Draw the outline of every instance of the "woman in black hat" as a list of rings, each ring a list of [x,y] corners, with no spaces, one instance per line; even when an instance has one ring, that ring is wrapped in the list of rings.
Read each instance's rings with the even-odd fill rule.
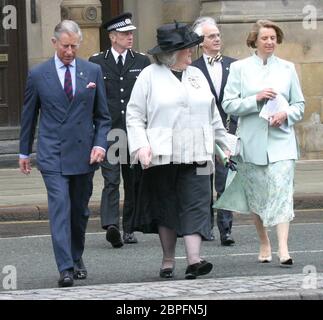
[[[210,173],[213,161],[214,140],[224,150],[228,150],[225,130],[206,79],[200,70],[191,66],[193,47],[202,42],[203,38],[192,31],[188,24],[176,23],[161,26],[157,31],[158,45],[147,52],[154,57],[155,63],[143,70],[137,80],[127,107],[127,125],[129,148],[133,160],[139,160],[144,170],[137,197],[136,211],[133,221],[133,230],[159,234],[163,251],[163,258],[159,277],[174,278],[176,240],[178,236],[183,236],[188,264],[185,275],[185,279],[194,279],[198,276],[209,274],[213,265],[200,257],[200,250],[202,239],[209,239],[211,227],[209,211],[210,197]]]

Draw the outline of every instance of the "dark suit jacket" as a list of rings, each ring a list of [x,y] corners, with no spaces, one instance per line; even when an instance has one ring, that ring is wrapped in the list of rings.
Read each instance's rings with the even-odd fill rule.
[[[118,128],[126,131],[126,108],[134,85],[140,73],[146,66],[150,65],[150,61],[147,56],[132,50],[128,50],[125,62],[120,75],[120,73],[113,55],[109,49],[108,51],[93,55],[90,59],[90,61],[98,64],[101,66],[105,84],[108,104],[112,119],[112,128]]]
[[[37,164],[40,171],[60,172],[64,175],[74,175],[85,174],[95,170],[98,166],[89,164],[91,151],[94,145],[107,149],[107,134],[111,127],[111,120],[107,105],[104,84],[101,70],[99,66],[81,59],[76,58],[76,88],[74,100],[70,103],[62,87],[56,70],[54,57],[36,67],[29,72],[25,93],[24,105],[22,111],[20,141],[20,153],[26,155],[31,153],[39,113],[39,123],[37,147]],[[91,89],[86,86],[91,82],[96,83],[96,88]]]
[[[220,92],[219,97],[216,92],[215,87],[212,81],[207,68],[203,55],[201,57],[193,62],[192,65],[200,69],[203,73],[208,81],[211,90],[213,94],[216,99],[216,103],[224,125],[226,128],[226,123],[227,115],[222,108],[222,102],[224,93],[224,89],[226,84],[229,73],[230,68],[230,64],[237,60],[230,57],[223,56],[222,65],[222,80]],[[231,116],[230,130],[229,131],[230,133],[234,133],[236,129],[237,121],[237,116]]]

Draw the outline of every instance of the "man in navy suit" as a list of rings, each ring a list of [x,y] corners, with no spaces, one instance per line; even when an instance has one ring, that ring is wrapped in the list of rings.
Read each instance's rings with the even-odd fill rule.
[[[107,146],[107,135],[111,127],[111,121],[107,105],[105,90],[101,68],[95,64],[76,58],[77,53],[82,37],[81,29],[74,21],[66,20],[56,25],[52,42],[56,52],[54,57],[32,69],[29,73],[26,86],[24,104],[22,112],[20,140],[20,156],[19,163],[21,172],[28,175],[31,171],[30,156],[39,114],[37,145],[37,165],[42,175],[48,193],[48,207],[53,247],[56,261],[60,276],[58,283],[60,287],[72,286],[75,279],[86,279],[87,271],[83,262],[82,256],[84,249],[86,228],[89,215],[88,203],[92,193],[94,172],[105,157]]]
[[[203,55],[192,63],[192,65],[199,68],[204,74],[209,82],[210,88],[216,100],[216,103],[224,125],[230,133],[235,133],[237,124],[237,118],[232,116],[227,120],[227,115],[223,110],[221,105],[223,100],[224,88],[226,84],[229,72],[230,65],[235,59],[221,55],[221,37],[220,32],[214,19],[210,17],[200,17],[194,22],[193,27],[194,31],[201,36],[204,35],[204,41],[200,45],[203,51]],[[231,234],[233,216],[231,211],[223,210],[217,210],[217,223],[220,235],[221,244],[225,246],[233,245],[235,242]],[[218,199],[224,191],[228,169],[220,163],[216,161],[215,166],[215,187]],[[214,225],[213,204],[213,198],[212,196],[211,207],[211,216],[212,226]],[[213,192],[213,174],[211,177],[212,194]]]

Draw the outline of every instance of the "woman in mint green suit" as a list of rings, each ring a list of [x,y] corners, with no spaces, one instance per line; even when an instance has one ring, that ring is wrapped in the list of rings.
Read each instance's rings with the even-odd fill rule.
[[[289,222],[294,218],[293,203],[293,186],[295,161],[298,157],[298,151],[296,138],[293,125],[302,119],[304,111],[304,99],[300,86],[297,74],[293,63],[280,59],[274,55],[275,47],[283,41],[283,31],[274,23],[267,20],[259,20],[254,25],[247,39],[247,46],[257,49],[252,56],[231,64],[230,72],[225,90],[222,106],[225,112],[232,115],[239,116],[238,135],[241,140],[241,147],[238,166],[238,172],[218,202],[215,207],[243,213],[252,213],[260,241],[259,262],[268,262],[272,260],[271,247],[266,228],[270,226],[277,226],[278,246],[278,255],[281,267],[289,267],[293,265],[293,261],[289,254],[288,247]],[[268,101],[272,103],[270,117],[266,119],[259,116],[263,108],[269,106]]]

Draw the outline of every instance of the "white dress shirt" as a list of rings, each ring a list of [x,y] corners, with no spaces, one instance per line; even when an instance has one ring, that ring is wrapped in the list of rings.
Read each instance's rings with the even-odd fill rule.
[[[212,65],[208,62],[208,58],[209,56],[205,54],[203,54],[204,59],[210,76],[215,88],[218,99],[221,91],[222,77],[223,72],[222,69],[222,63],[220,62],[214,62],[214,64]]]
[[[114,58],[116,62],[117,65],[118,62],[118,58],[120,54],[121,53],[118,53],[112,46],[111,48],[111,53],[112,53]],[[122,62],[124,66],[126,58],[127,52],[128,50],[126,50],[121,54],[122,58]]]

